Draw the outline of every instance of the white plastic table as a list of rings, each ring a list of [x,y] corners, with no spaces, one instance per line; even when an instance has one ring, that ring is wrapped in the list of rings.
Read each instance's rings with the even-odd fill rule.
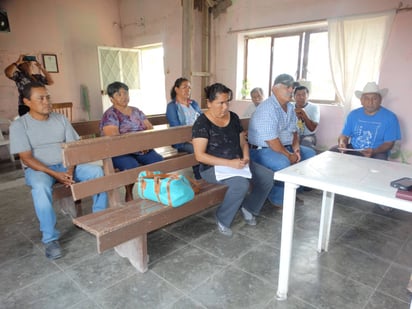
[[[395,197],[396,189],[390,186],[390,181],[403,177],[412,177],[412,165],[367,158],[327,151],[316,156],[275,173],[274,179],[285,182],[280,257],[277,299],[284,301],[287,297],[294,224],[296,190],[300,185],[321,190],[323,191],[318,246],[318,251],[327,251],[331,226],[335,193],[406,211],[412,212],[412,202]]]

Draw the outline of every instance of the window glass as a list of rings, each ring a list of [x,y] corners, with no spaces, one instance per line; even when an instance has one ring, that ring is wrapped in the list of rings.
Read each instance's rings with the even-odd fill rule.
[[[247,53],[247,83],[248,89],[247,93],[245,97],[250,99],[250,90],[257,87],[267,90],[270,84],[269,75],[270,77],[270,69],[271,37],[264,37],[250,40],[249,41]],[[267,96],[267,91],[264,95]]]
[[[299,52],[299,48],[300,36],[295,35],[293,36],[278,37],[274,39],[273,52],[273,56],[272,75],[271,82],[273,83],[274,79],[280,74],[286,73],[292,76],[296,79],[298,70]]]
[[[260,37],[246,39],[247,53],[245,74],[243,79],[248,81],[249,89],[256,87],[262,87],[265,91],[266,96],[270,93],[270,89],[274,80],[279,74],[286,73],[292,76],[297,80],[302,80],[306,86],[310,87],[310,100],[317,102],[335,102],[335,93],[330,68],[328,48],[328,32],[316,29],[316,30],[293,32],[293,34],[283,34],[279,33]],[[250,98],[249,93],[245,98]]]
[[[330,69],[328,47],[328,36],[327,32],[320,32],[318,33],[311,33],[308,54],[307,75],[305,79],[311,82],[312,87],[310,96],[319,100],[335,100],[335,93]]]

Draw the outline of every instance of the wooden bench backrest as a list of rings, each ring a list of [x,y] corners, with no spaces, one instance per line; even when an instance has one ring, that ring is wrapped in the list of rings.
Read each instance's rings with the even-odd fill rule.
[[[99,137],[100,135],[100,130],[99,128],[100,120],[90,120],[88,121],[83,121],[73,122],[72,125],[77,133],[82,137],[84,138],[93,137]],[[152,124],[152,125],[156,126],[165,125],[168,123],[165,115],[163,114],[161,115],[155,115],[149,116],[147,117]]]
[[[186,154],[182,156],[124,171],[115,173],[111,159],[112,157],[129,153],[190,141],[192,134],[192,130],[191,126],[181,126],[172,128],[151,130],[131,133],[109,137],[102,137],[91,139],[86,139],[74,142],[63,144],[63,162],[65,166],[70,166],[98,161],[102,159],[105,176],[101,178],[72,185],[72,194],[75,200],[81,199],[103,191],[108,191],[110,205],[117,205],[120,201],[118,193],[115,189],[131,183],[135,182],[140,171],[147,170],[159,170],[163,172],[170,172],[190,167],[198,163],[193,154]],[[247,129],[249,119],[242,119],[242,126]]]

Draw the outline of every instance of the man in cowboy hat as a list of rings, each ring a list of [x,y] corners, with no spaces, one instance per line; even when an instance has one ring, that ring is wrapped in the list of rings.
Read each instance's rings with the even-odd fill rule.
[[[351,154],[373,158],[387,160],[390,151],[396,141],[401,139],[401,135],[399,123],[396,115],[392,112],[381,105],[383,97],[387,94],[388,89],[379,89],[379,86],[374,82],[368,82],[363,89],[363,91],[355,91],[355,96],[361,100],[362,107],[351,111],[347,117],[341,134],[338,139],[338,146],[331,150],[337,150]]]

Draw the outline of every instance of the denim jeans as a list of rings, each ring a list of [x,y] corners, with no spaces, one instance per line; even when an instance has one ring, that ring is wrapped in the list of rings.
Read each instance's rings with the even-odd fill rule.
[[[214,166],[208,169],[200,172],[203,179],[210,183],[226,184],[228,188],[223,201],[219,207],[217,208],[216,215],[217,220],[226,227],[230,227],[231,224],[239,209],[243,207],[253,214],[258,215],[273,185],[273,172],[270,170],[262,166],[251,161],[249,165],[252,175],[251,179],[240,177],[233,177],[219,181],[216,179]],[[252,186],[250,193],[248,193],[251,184]]]
[[[52,205],[52,186],[56,183],[56,179],[43,172],[34,170],[30,168],[25,168],[25,176],[26,184],[31,187],[31,192],[36,214],[40,224],[40,230],[42,233],[42,242],[45,243],[58,239],[60,234],[56,227],[56,215]],[[74,176],[74,181],[79,182],[97,178],[103,176],[103,171],[100,166],[89,164],[76,165]],[[93,196],[93,212],[101,211],[107,207],[107,194],[103,192]],[[55,171],[66,171],[66,169],[61,163],[47,167]]]
[[[121,171],[135,168],[141,165],[145,165],[161,161],[163,160],[163,157],[155,151],[151,150],[145,154],[134,154],[134,153],[113,157],[112,159],[114,167],[120,170]]]
[[[275,172],[283,169],[290,166],[290,162],[288,158],[284,155],[278,152],[273,151],[269,146],[268,148],[258,149],[250,149],[250,159],[270,169]],[[283,205],[284,187],[284,182],[274,181],[273,187],[268,196],[268,198],[271,203],[279,206]],[[316,152],[312,149],[308,147],[300,145],[300,149],[301,157],[301,161],[305,160],[312,157],[316,155]],[[287,150],[291,152],[293,151],[291,146],[286,146]]]

